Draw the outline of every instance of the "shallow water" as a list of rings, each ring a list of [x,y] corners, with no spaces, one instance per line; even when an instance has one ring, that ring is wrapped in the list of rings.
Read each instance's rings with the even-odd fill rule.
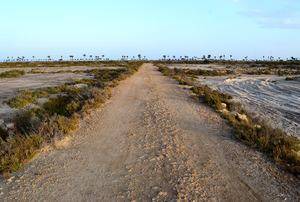
[[[300,137],[300,79],[292,81],[286,81],[284,77],[275,76],[271,75],[257,76],[242,75],[235,78],[228,78],[228,76],[222,77],[199,77],[200,84],[205,84],[221,91],[232,95],[245,106],[244,107],[257,116],[259,116],[275,127],[282,129],[291,135],[294,135]]]

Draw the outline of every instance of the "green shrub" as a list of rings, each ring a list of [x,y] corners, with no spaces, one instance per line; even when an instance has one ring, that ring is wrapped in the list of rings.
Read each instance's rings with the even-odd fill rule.
[[[70,118],[69,118],[62,116],[57,116],[55,120],[55,121],[57,124],[58,129],[64,134],[67,134],[77,129],[79,122],[79,120],[77,116],[73,116]]]
[[[64,116],[68,116],[72,115],[72,113],[76,112],[80,106],[80,104],[75,102],[76,101],[72,101],[72,98],[69,96],[58,96],[57,98],[53,98],[51,99],[43,105],[44,110],[51,116],[52,115],[56,114]]]
[[[30,110],[17,112],[19,113],[14,117],[13,121],[15,125],[17,132],[18,133],[25,135],[29,135],[37,132],[40,125],[44,117],[43,118],[43,113],[41,110],[37,109],[32,109]]]
[[[48,92],[47,92],[43,90],[29,91],[31,90],[25,90],[21,92],[17,96],[9,100],[7,103],[10,107],[19,109],[22,108],[23,108],[30,104],[35,103],[36,99],[41,97],[45,97],[48,96]]]
[[[8,105],[13,108],[23,108],[28,105],[32,103],[36,100],[36,96],[33,95],[31,91],[23,91],[22,93],[17,96],[13,98],[8,101]]]
[[[171,76],[172,72],[171,69],[170,69],[163,65],[156,65],[160,68],[158,70],[165,76]]]
[[[204,90],[205,97],[204,97],[207,104],[217,109],[218,110],[222,109],[221,108],[221,102],[220,98],[216,92],[207,90],[205,88],[205,92]]]
[[[189,69],[185,69],[180,71],[183,72],[188,75],[199,76],[222,76],[227,75],[227,71],[217,70],[205,70],[199,69],[195,70]]]
[[[0,78],[14,78],[19,77],[25,75],[25,71],[21,70],[10,70],[12,71],[8,71],[0,73]]]
[[[10,138],[5,142],[0,143],[0,149],[1,147],[0,154],[0,173],[14,171],[18,170],[21,166],[25,160],[32,158],[35,153],[40,147],[42,145],[43,139],[40,135],[22,136],[17,135],[11,138]]]
[[[222,108],[222,103],[226,103],[227,105],[231,102],[228,101],[233,97],[227,94],[221,93],[216,90],[213,90],[207,86],[193,86],[191,89],[193,93],[194,93],[199,96],[204,98],[204,100],[207,104],[211,106],[217,110],[221,110]]]

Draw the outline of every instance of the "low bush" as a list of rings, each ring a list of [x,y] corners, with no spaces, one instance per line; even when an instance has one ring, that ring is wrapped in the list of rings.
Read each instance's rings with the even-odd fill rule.
[[[77,129],[79,122],[78,115],[77,117],[74,113],[73,116],[69,118],[62,116],[56,116],[55,119],[54,119],[57,125],[57,127],[63,134],[67,134]]]
[[[57,98],[53,98],[51,99],[43,105],[43,108],[46,112],[48,114],[51,116],[55,114],[56,114],[68,117],[72,115],[73,113],[78,112],[81,108],[82,104],[78,101],[71,99],[74,97],[70,96],[66,96],[62,95],[64,96],[58,96]]]
[[[5,141],[0,142],[0,171],[1,173],[6,172],[15,171],[19,169],[24,162],[24,161],[29,159],[32,158],[35,153],[41,146],[43,142],[43,138],[39,135],[37,134],[33,134],[29,136],[23,136],[17,135],[9,138]]]
[[[159,67],[159,71],[165,76],[171,76],[172,72],[171,69],[170,69],[163,65],[156,65]]]
[[[187,75],[192,76],[223,76],[228,74],[228,72],[227,71],[219,70],[211,70],[195,69],[197,70],[189,69],[184,69],[180,70],[180,71]]]
[[[9,100],[8,101],[7,103],[10,107],[19,109],[22,108],[26,107],[26,106],[35,102],[37,98],[44,97],[48,95],[47,91],[41,90],[33,91],[27,90],[23,90],[25,91],[22,91],[15,97]]]
[[[29,110],[23,111],[18,112],[14,119],[13,120],[14,125],[15,123],[15,128],[18,133],[22,135],[28,135],[39,132],[38,131],[38,129],[40,125],[43,120],[45,115],[44,115],[42,110],[38,109],[33,109]]]
[[[0,73],[0,78],[14,78],[19,77],[25,75],[25,71],[21,70],[11,70],[9,71],[8,71]]]
[[[294,77],[285,77],[287,78],[284,80],[288,81],[294,81],[299,80],[300,82],[300,76],[296,77],[298,76]]]

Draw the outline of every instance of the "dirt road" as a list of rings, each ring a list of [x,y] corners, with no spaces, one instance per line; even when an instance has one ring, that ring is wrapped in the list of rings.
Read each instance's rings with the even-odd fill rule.
[[[81,124],[80,128],[72,137],[57,145],[56,149],[43,152],[10,180],[0,182],[0,198],[6,201],[14,200],[33,201],[134,201],[173,201],[178,199],[220,201],[300,201],[299,181],[287,174],[278,171],[274,165],[265,159],[262,155],[232,139],[230,129],[218,115],[205,105],[198,102],[190,97],[188,91],[183,89],[170,79],[162,76],[151,64],[145,64],[138,73],[123,82],[114,90],[112,99],[102,109],[95,112]]]

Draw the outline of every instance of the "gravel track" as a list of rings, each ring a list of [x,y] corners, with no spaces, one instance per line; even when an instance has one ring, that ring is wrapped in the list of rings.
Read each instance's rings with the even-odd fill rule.
[[[232,132],[224,120],[207,106],[191,98],[188,91],[179,86],[172,80],[161,75],[152,64],[144,64],[136,74],[124,81],[114,89],[112,98],[104,106],[82,121],[80,129],[62,142],[58,142],[55,148],[46,149],[23,169],[8,180],[0,180],[0,197],[1,201],[101,201],[175,201],[179,199],[191,201],[291,201],[300,201],[299,180],[292,176],[278,169],[261,154],[241,144],[232,138]]]

